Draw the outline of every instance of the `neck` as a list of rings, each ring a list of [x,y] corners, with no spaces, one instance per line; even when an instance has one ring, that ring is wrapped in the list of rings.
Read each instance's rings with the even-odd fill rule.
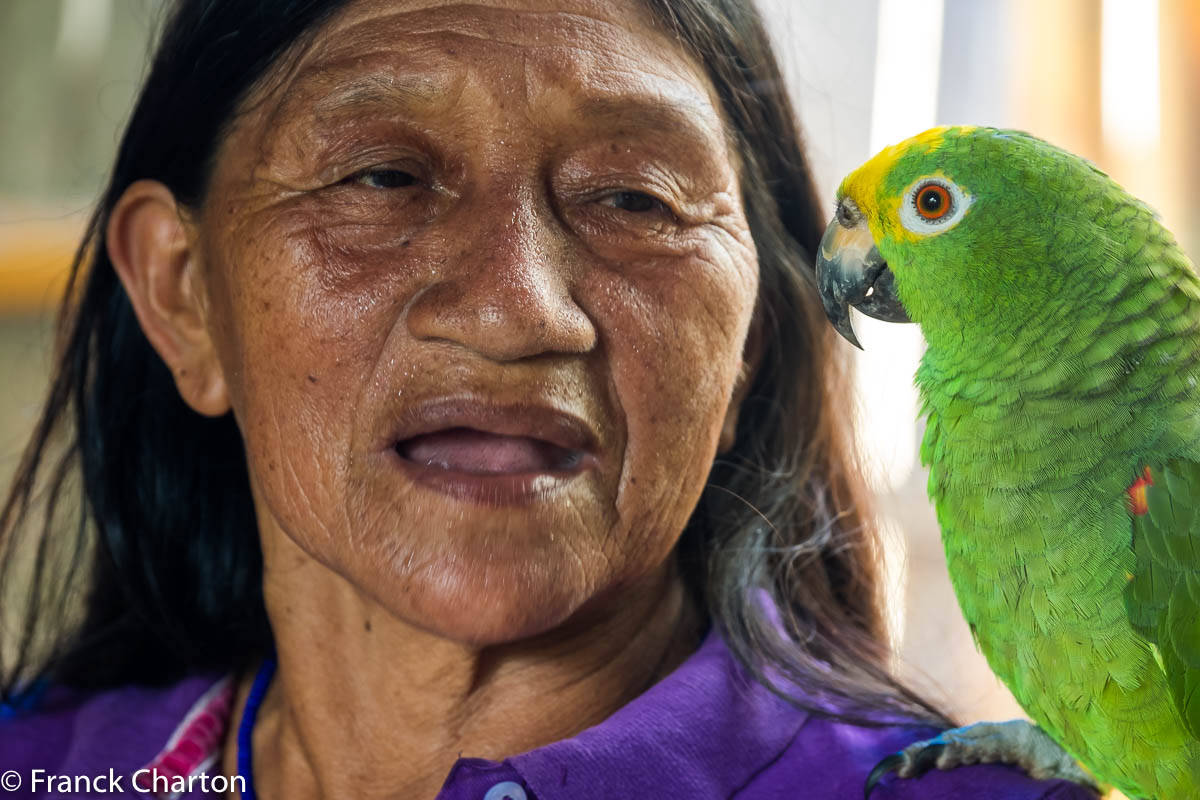
[[[254,779],[258,797],[434,797],[459,755],[499,760],[569,737],[602,721],[679,665],[698,646],[699,622],[672,561],[636,586],[621,586],[620,597],[600,598],[557,629],[527,640],[483,647],[447,640],[395,617],[326,568],[305,558],[300,567],[266,574],[264,592],[276,642],[279,669],[260,708],[253,735]],[[237,726],[252,675],[244,680],[233,728]],[[224,755],[227,769],[237,759],[231,736]]]

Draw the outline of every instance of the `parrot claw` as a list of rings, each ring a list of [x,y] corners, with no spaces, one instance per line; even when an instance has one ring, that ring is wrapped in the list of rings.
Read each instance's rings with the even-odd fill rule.
[[[875,765],[869,774],[864,786],[864,800],[870,800],[870,795],[875,787],[884,775],[894,770],[903,762],[903,758],[901,754],[895,753],[884,758]]]
[[[902,750],[884,758],[873,768],[865,783],[864,797],[868,799],[873,789],[886,774],[893,771],[901,778],[919,777],[932,768],[947,770],[958,766],[979,763],[1003,763],[1016,765],[1032,777],[1040,780],[1063,779],[1082,785],[1098,796],[1103,794],[1101,787],[1066,751],[1038,727],[1024,720],[1014,720],[1003,723],[985,722],[945,731],[933,739],[916,742]]]
[[[868,800],[872,791],[883,777],[893,771],[901,778],[919,777],[932,768],[936,766],[939,758],[946,746],[939,737],[911,745],[902,751],[889,755],[876,764],[868,776],[864,789],[864,800]]]

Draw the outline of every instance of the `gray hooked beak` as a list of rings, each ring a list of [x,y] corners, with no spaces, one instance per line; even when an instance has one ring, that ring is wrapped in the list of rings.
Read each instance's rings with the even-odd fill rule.
[[[824,233],[817,253],[816,268],[818,288],[826,314],[838,332],[853,345],[862,349],[852,327],[849,307],[853,306],[868,316],[891,322],[912,322],[895,292],[894,277],[875,245],[865,218],[849,198],[844,198],[840,203],[836,214]]]

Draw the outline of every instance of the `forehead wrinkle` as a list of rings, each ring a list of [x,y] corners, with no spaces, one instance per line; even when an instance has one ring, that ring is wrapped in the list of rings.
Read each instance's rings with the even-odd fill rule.
[[[506,50],[517,49],[520,53],[484,53],[484,60],[515,65],[530,84],[529,67],[536,64],[552,84],[565,76],[630,77],[644,83],[648,74],[638,66],[652,66],[660,71],[654,75],[657,90],[661,92],[665,81],[673,85],[671,94],[686,95],[699,106],[712,99],[692,84],[697,81],[707,86],[707,80],[682,58],[669,60],[656,57],[648,64],[635,53],[624,54],[614,41],[579,42],[580,37],[549,42],[534,35],[534,42],[521,42],[445,28],[413,32],[398,50],[396,34],[372,27],[368,36],[358,40],[357,46],[331,48],[320,42],[294,71],[285,94],[303,94],[308,87],[334,87],[343,82],[336,96],[317,101],[312,107],[318,112],[391,98],[406,106],[428,104],[451,92],[453,84],[461,82],[459,48],[477,43]],[[419,70],[405,71],[405,62],[417,62]],[[527,84],[525,94],[530,98],[536,92]],[[364,69],[374,69],[376,74],[363,76]],[[628,66],[613,64],[614,60],[628,62]],[[670,72],[674,81],[661,73]]]
[[[464,37],[515,45],[537,44],[544,29],[550,26],[563,40],[592,42],[603,51],[620,35],[629,35],[633,30],[630,25],[614,22],[601,16],[553,8],[513,8],[476,3],[444,5],[430,0],[430,4],[368,17],[353,14],[353,5],[332,22],[325,34],[338,37],[338,41],[329,44],[329,52],[336,54],[339,40],[347,41],[346,49],[353,49],[355,38],[348,35],[360,28],[366,29],[365,37],[356,41],[382,40],[393,47],[397,45],[395,34],[398,26],[407,35],[422,36],[443,33],[457,34]],[[628,7],[645,32],[652,34],[670,49],[676,47],[674,41],[661,33],[653,17],[639,2],[629,2]],[[544,21],[557,21],[559,25],[547,25]],[[545,6],[558,5],[551,0]]]
[[[742,171],[734,139],[720,101],[702,66],[663,32],[641,3],[630,2],[631,18],[626,26],[576,11],[515,10],[475,4],[407,10],[365,18],[366,5],[351,5],[319,30],[293,64],[290,75],[271,92],[281,99],[270,118],[295,101],[318,113],[371,106],[438,115],[461,105],[468,84],[512,80],[504,94],[525,99],[524,113],[544,121],[546,109],[574,121],[625,127],[632,131],[660,129],[670,138],[687,138],[708,143],[712,151],[729,159],[735,173]],[[462,69],[461,48],[497,48],[469,69]],[[521,48],[521,58],[511,58],[511,47]],[[500,69],[477,70],[481,64],[496,64]],[[533,98],[558,93],[543,104]],[[420,68],[405,71],[410,62]]]
[[[536,56],[524,50],[510,62],[514,67],[512,91],[522,91],[529,111],[539,104],[558,109],[564,116],[597,124],[641,130],[684,131],[692,138],[728,145],[727,136],[707,84],[688,80],[669,65],[676,77],[666,76],[610,64],[594,68],[595,52],[573,45],[544,45]],[[461,100],[472,71],[458,70],[459,60],[423,45],[403,52],[379,51],[333,60],[325,58],[302,69],[286,94],[295,101],[310,107],[318,115],[371,106],[432,113],[449,109]],[[577,51],[588,58],[561,58],[563,51]],[[405,61],[419,60],[420,70],[405,70]],[[314,92],[321,96],[314,101],[309,100]],[[363,75],[363,68],[375,70]],[[431,69],[430,55],[436,56]]]
[[[696,81],[711,91],[705,73],[672,37],[663,34],[657,21],[640,2],[628,2],[631,19],[618,22],[573,10],[531,8],[515,9],[474,3],[409,9],[366,18],[349,14],[333,22],[333,27],[323,32],[318,60],[359,59],[365,53],[388,53],[397,57],[417,49],[455,55],[451,47],[478,45],[524,48],[523,61],[536,53],[536,60],[551,61],[551,72],[561,72],[567,65],[577,72],[580,66],[600,64],[614,72],[613,61],[624,56],[636,74],[638,65],[647,64],[645,57],[649,53],[656,68],[667,67],[679,77]],[[583,59],[560,58],[565,49],[583,54]],[[542,0],[540,6],[555,5],[554,0]],[[492,58],[507,59],[509,54],[502,53]]]

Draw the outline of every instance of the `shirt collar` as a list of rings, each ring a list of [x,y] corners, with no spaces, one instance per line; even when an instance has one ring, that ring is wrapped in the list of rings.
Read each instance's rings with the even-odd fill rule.
[[[808,716],[758,683],[738,664],[716,624],[711,626],[699,649],[661,681],[601,722],[577,735],[507,759],[503,764],[516,770],[539,800],[570,800],[597,795],[597,786],[608,796],[653,797],[728,797],[773,763],[796,737]],[[185,713],[154,758],[138,761],[143,769],[184,777],[212,770],[226,734],[234,685],[231,676],[219,681],[190,680],[169,692],[172,706],[185,699]],[[469,762],[478,766],[496,763],[464,757],[454,768]]]
[[[601,723],[569,738],[508,759],[540,800],[566,800],[595,794],[588,787],[604,786],[608,796],[637,797],[728,797],[745,785],[789,746],[808,716],[757,682],[739,665],[714,624],[697,651],[668,676]]]

